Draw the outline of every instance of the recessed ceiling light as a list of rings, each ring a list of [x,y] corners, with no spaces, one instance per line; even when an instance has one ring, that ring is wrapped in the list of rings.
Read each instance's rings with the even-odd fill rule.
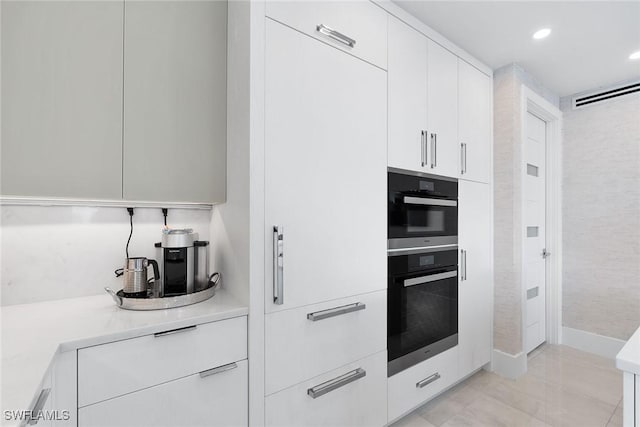
[[[640,51],[637,51],[633,53],[629,56],[629,59],[634,60],[640,59]]]
[[[533,38],[536,39],[542,39],[546,37],[551,33],[551,29],[547,28],[544,28],[537,31],[533,34]]]

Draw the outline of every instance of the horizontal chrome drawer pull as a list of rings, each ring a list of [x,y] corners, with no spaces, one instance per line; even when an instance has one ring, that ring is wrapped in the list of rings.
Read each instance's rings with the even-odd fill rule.
[[[217,367],[207,370],[203,371],[199,373],[200,377],[203,378],[220,373],[232,370],[236,368],[237,368],[237,364],[234,362],[229,364],[228,364]]]
[[[329,27],[322,24],[316,25],[316,30],[320,33],[325,35],[348,46],[353,48],[357,41]]]
[[[457,271],[452,271],[430,275],[413,278],[404,280],[404,287],[407,287],[427,283],[445,279],[457,277]]]
[[[192,325],[186,327],[174,329],[156,333],[154,333],[154,337],[161,337],[179,333],[197,329],[197,325]]]
[[[366,304],[358,302],[356,303],[342,306],[320,311],[307,314],[307,319],[313,321],[317,321],[345,314],[362,310],[366,309]]]
[[[436,373],[416,383],[416,388],[422,388],[428,385],[441,378],[440,373]]]
[[[307,389],[307,394],[314,399],[355,381],[366,376],[366,371],[361,368],[358,368],[355,370],[347,373],[336,378],[323,383],[311,388]]]
[[[458,202],[454,200],[439,199],[433,198],[425,198],[419,197],[405,196],[402,201],[406,204],[426,205],[433,206],[457,206]]]

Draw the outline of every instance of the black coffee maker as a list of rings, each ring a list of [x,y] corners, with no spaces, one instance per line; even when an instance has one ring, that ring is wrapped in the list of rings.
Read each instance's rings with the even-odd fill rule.
[[[160,280],[155,285],[153,291],[153,297],[167,297],[183,295],[197,292],[207,287],[209,263],[208,258],[208,241],[198,241],[198,235],[191,229],[164,229],[162,237],[162,241],[154,245],[159,251]]]

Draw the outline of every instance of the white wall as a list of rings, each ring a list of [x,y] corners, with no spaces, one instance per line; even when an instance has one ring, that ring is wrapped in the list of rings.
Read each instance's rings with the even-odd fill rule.
[[[563,99],[562,108],[564,115],[563,168],[563,325],[572,328],[610,337],[627,340],[640,324],[640,95],[635,94],[576,110],[571,109],[570,97]]]
[[[116,279],[113,272],[124,264],[126,242],[129,235],[129,216],[125,208],[97,207],[80,207],[0,206],[0,280],[1,286],[0,305],[10,305],[99,294],[104,293],[103,287],[122,288],[122,279]],[[134,218],[134,232],[129,249],[130,256],[143,256],[156,259],[154,243],[160,241],[163,217],[160,209],[136,208]],[[209,240],[210,210],[169,209],[168,225],[177,228],[188,227],[199,233],[200,240]]]

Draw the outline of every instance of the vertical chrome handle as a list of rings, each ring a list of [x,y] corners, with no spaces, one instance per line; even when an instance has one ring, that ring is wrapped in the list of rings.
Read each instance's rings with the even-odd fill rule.
[[[467,144],[465,143],[461,143],[461,174],[465,174],[467,170],[467,166],[466,155],[467,154],[466,149]]]
[[[427,131],[422,129],[421,134],[421,166],[425,168],[427,161],[426,157],[427,147],[427,140],[426,142],[427,135]]]
[[[461,250],[461,281],[466,281],[467,279],[467,267],[466,263],[467,257],[467,251],[465,250]]]
[[[283,305],[283,255],[284,257],[283,248],[283,226],[274,226],[273,229],[273,301],[275,305]]]
[[[28,425],[36,425],[40,419],[41,414],[40,414],[49,396],[51,390],[50,388],[42,389],[30,414],[29,417]]]
[[[435,168],[437,165],[437,134],[433,132],[430,136],[431,142],[431,168]]]
[[[422,388],[431,383],[441,378],[440,374],[437,371],[436,373],[428,377],[427,378],[416,383],[416,388]]]
[[[316,27],[316,31],[344,44],[352,48],[356,45],[356,40],[353,39],[323,24],[318,24]]]
[[[357,368],[357,369],[318,385],[308,389],[307,394],[314,399],[346,385],[357,380],[366,376],[366,371],[361,368]]]

